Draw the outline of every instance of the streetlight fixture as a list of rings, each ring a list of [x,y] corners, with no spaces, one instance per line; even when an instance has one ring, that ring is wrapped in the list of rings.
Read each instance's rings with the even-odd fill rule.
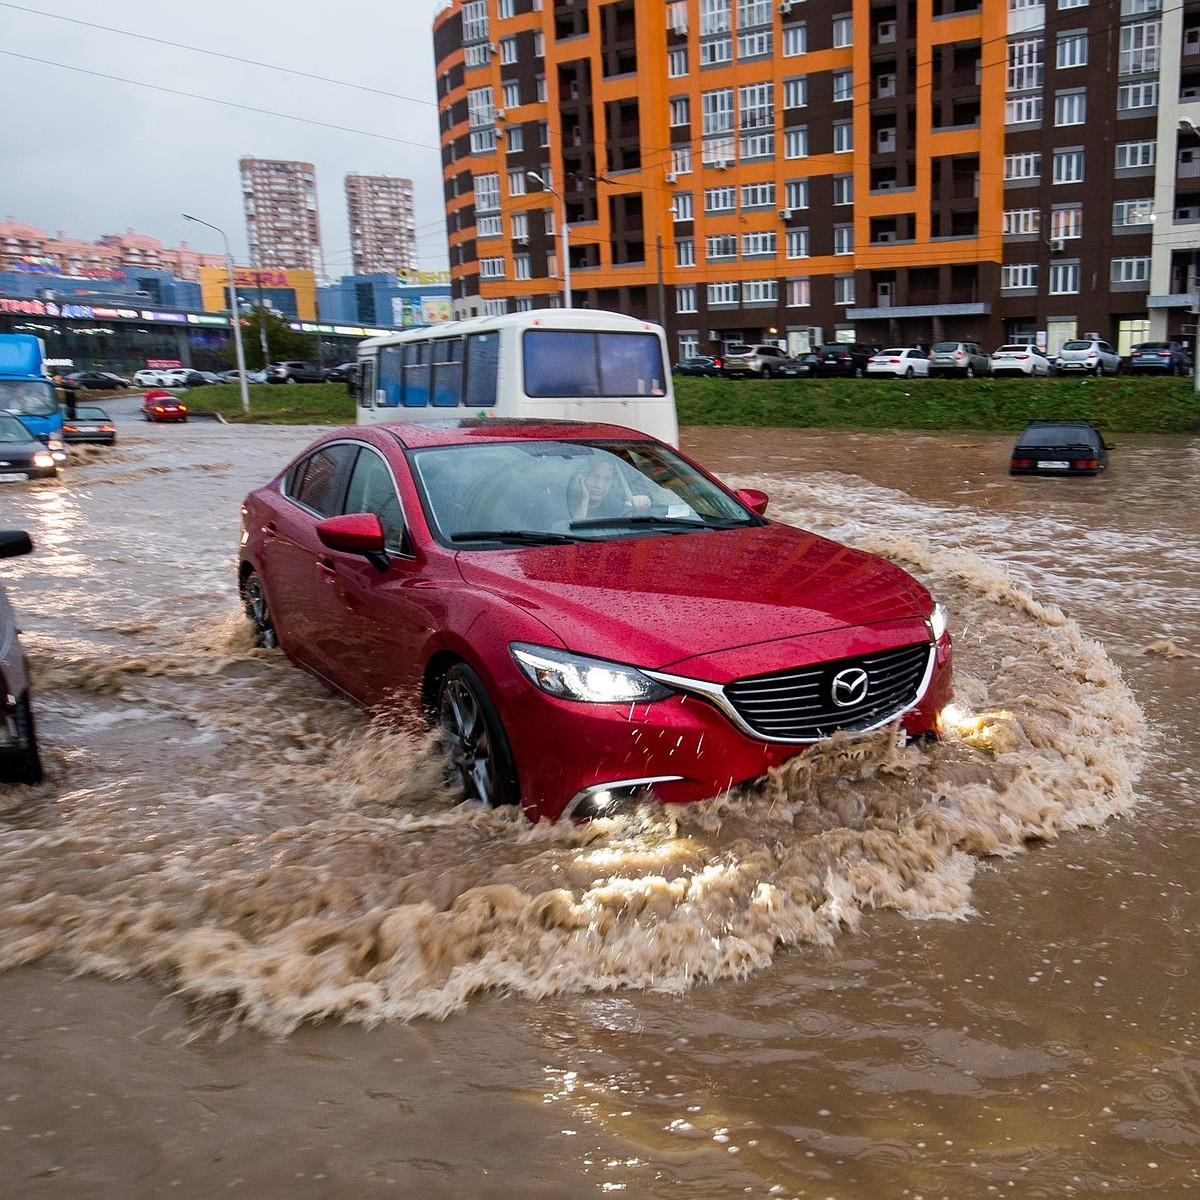
[[[558,200],[562,233],[563,285],[563,306],[569,310],[572,306],[570,275],[568,230],[566,215],[565,199],[559,191],[549,185],[541,175],[532,171],[526,171],[526,177],[538,183],[545,190]]]
[[[224,242],[229,294],[230,318],[234,334],[236,358],[242,407],[245,414],[249,415],[250,407],[246,368],[241,332],[240,313],[235,285],[233,261],[228,238],[222,228],[187,213],[182,213],[184,219],[203,225],[219,233]]]

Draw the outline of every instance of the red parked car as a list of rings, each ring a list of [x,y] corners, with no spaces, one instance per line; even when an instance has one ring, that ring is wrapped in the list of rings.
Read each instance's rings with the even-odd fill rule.
[[[156,422],[171,421],[187,422],[188,416],[188,407],[169,392],[161,389],[156,389],[147,392],[144,397],[142,411],[147,420]]]
[[[942,609],[906,571],[881,558],[765,518],[765,493],[729,490],[669,445],[622,427],[581,423],[468,419],[346,427],[326,433],[243,503],[239,590],[258,645],[280,646],[293,661],[360,705],[403,719],[421,715],[439,727],[450,781],[469,799],[495,804],[520,803],[531,818],[592,817],[651,794],[663,802],[696,801],[753,778],[841,729],[867,730],[898,720],[911,735],[934,734],[951,692],[951,645]]]

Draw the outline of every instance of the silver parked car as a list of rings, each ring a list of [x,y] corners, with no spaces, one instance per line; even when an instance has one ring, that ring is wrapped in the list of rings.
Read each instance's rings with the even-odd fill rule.
[[[1082,373],[1100,376],[1117,374],[1121,365],[1120,356],[1110,344],[1100,339],[1077,339],[1064,342],[1055,361],[1056,370],[1061,374]]]
[[[757,377],[763,379],[768,379],[779,374],[788,357],[785,351],[778,346],[766,344],[732,344],[726,348],[722,370],[727,377]]]
[[[965,341],[944,341],[933,344],[930,353],[930,375],[957,375],[969,378],[990,373],[991,363],[989,356],[978,343]]]
[[[40,783],[43,774],[30,700],[28,664],[19,640],[15,617],[2,586],[0,584],[0,782],[30,784]],[[29,535],[25,531],[3,530],[0,534],[0,559],[29,553],[33,548]]]

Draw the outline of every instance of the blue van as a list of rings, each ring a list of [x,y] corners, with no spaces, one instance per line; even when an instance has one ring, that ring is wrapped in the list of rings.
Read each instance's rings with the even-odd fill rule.
[[[17,417],[40,440],[45,443],[58,461],[65,461],[66,456],[63,435],[63,415],[58,405],[53,382],[43,374],[44,349],[41,339],[33,335],[0,333],[0,411]]]

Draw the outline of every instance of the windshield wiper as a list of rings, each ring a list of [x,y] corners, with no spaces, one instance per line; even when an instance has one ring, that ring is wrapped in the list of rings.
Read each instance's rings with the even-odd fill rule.
[[[481,530],[459,531],[449,536],[450,542],[489,541],[517,542],[527,544],[568,544],[588,540],[565,533],[532,531],[528,530]]]
[[[603,518],[581,519],[570,523],[570,529],[588,529],[619,528],[631,525],[637,527],[652,527],[660,530],[686,532],[699,529],[708,530],[738,528],[749,523],[738,519],[717,519],[709,520],[689,518],[676,518],[648,515],[632,515]]]

